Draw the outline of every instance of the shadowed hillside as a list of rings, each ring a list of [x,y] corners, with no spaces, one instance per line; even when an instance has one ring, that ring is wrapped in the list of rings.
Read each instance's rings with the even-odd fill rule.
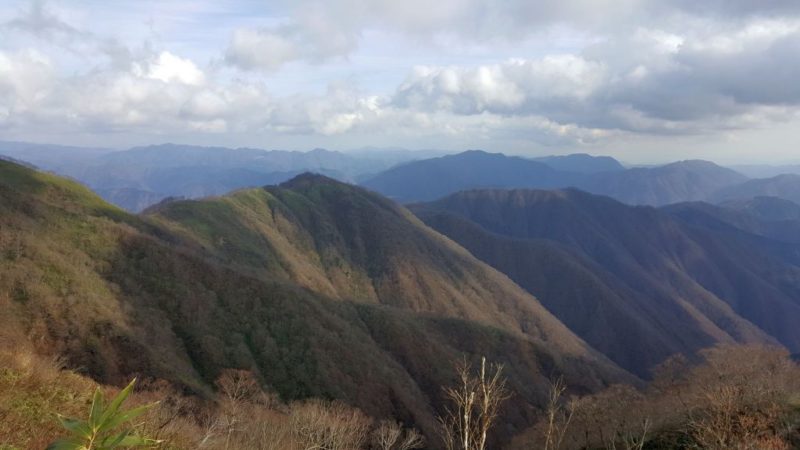
[[[570,328],[621,365],[640,374],[676,351],[691,352],[715,342],[766,342],[776,339],[791,349],[800,345],[800,337],[792,324],[800,318],[800,304],[797,296],[800,278],[796,251],[729,226],[726,231],[686,223],[650,207],[629,207],[613,200],[577,191],[466,191],[432,203],[414,206],[413,210],[427,223],[463,245],[475,255],[505,273],[534,295]]]

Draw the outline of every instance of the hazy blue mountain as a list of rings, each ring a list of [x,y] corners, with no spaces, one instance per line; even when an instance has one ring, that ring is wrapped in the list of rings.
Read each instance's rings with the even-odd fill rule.
[[[126,187],[116,188],[97,189],[95,192],[102,198],[108,202],[123,208],[123,209],[134,212],[140,212],[164,199],[163,195],[150,191]]]
[[[587,154],[571,154],[560,156],[549,156],[534,158],[532,159],[536,161],[542,162],[555,169],[566,172],[587,173],[613,172],[625,170],[625,167],[614,158],[607,156],[595,156]]]
[[[782,198],[765,196],[759,196],[747,199],[728,200],[719,205],[725,208],[743,212],[754,216],[760,219],[773,221],[788,220],[800,220],[800,205],[794,202]]]
[[[433,200],[461,190],[481,188],[512,188],[516,187],[549,188],[568,186],[580,180],[582,175],[558,171],[543,163],[524,158],[476,150],[472,150],[457,154],[412,162],[394,167],[362,183],[365,187],[402,202]]]
[[[751,178],[769,178],[784,174],[800,174],[800,164],[770,165],[733,165],[729,167]]]
[[[723,231],[730,231],[735,228],[757,235],[780,241],[795,243],[800,243],[800,206],[790,201],[772,197],[757,197],[752,199],[738,200],[726,202],[721,205],[714,205],[704,202],[692,202],[682,203],[666,206],[664,210],[687,222]]]
[[[746,177],[736,172],[705,161],[684,161],[657,167],[620,170],[618,165],[605,159],[589,160],[583,155],[551,159],[548,163],[483,151],[471,151],[453,155],[412,162],[392,168],[362,183],[367,187],[399,201],[428,201],[463,190],[489,188],[536,188],[543,189],[575,187],[591,192],[606,195],[630,204],[661,205],[684,201],[705,199],[714,192],[722,188],[746,181]],[[588,162],[605,167],[618,167],[614,171],[590,172]],[[553,164],[561,168],[570,168],[574,171],[560,170],[549,165]]]
[[[704,200],[720,189],[744,182],[748,178],[734,171],[707,161],[688,160],[650,168],[635,168],[618,172],[597,174],[578,187],[591,192],[609,196],[629,204],[653,205],[657,206],[686,201]]]
[[[26,162],[42,169],[66,174],[75,170],[90,161],[115,150],[104,148],[82,147],[7,141],[0,141],[0,154],[13,158],[14,160]]]
[[[307,152],[242,148],[209,147],[167,144],[143,147],[136,147],[128,150],[107,154],[97,160],[89,170],[93,170],[97,167],[126,167],[132,171],[137,170],[146,171],[155,168],[196,167],[232,168],[243,169],[264,173],[321,170],[338,173],[345,179],[366,171],[386,168],[392,163],[383,163],[378,159],[361,158],[323,149],[315,149]]]
[[[130,211],[137,212],[167,197],[194,198],[224,194],[235,189],[281,183],[302,172],[312,171],[345,181],[355,181],[384,170],[398,163],[428,155],[432,152],[418,152],[395,149],[386,153],[363,150],[349,154],[321,149],[306,152],[241,148],[210,147],[168,144],[137,147],[122,151],[11,142],[0,142],[0,154],[76,179],[92,188],[107,200]]]
[[[722,202],[730,200],[749,199],[754,197],[765,196],[776,197],[791,201],[796,203],[800,203],[800,175],[792,174],[783,174],[771,178],[759,179],[755,179],[719,190],[710,198],[717,202]]]

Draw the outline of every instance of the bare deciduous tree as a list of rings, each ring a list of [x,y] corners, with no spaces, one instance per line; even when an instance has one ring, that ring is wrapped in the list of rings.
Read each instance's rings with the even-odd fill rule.
[[[424,444],[424,440],[417,430],[413,429],[408,429],[404,430],[400,424],[392,421],[384,421],[373,431],[373,443],[376,448],[380,450],[409,450],[422,448]]]
[[[293,407],[291,413],[292,428],[296,437],[301,441],[305,450],[350,450],[362,448],[367,441],[372,421],[360,411],[338,402],[328,403],[320,401],[309,401]]]
[[[221,405],[221,411],[214,426],[221,426],[226,436],[225,445],[226,450],[230,447],[230,444],[233,434],[240,430],[241,425],[244,421],[245,406],[247,402],[257,395],[262,392],[258,383],[250,371],[229,369],[222,372],[216,383],[219,390],[222,395]]]
[[[480,368],[477,376],[473,375],[471,366],[465,359],[457,368],[459,378],[457,386],[445,388],[445,395],[451,404],[446,410],[445,414],[439,418],[442,437],[447,450],[485,450],[489,431],[497,419],[501,405],[509,396],[505,379],[502,375],[502,365],[493,365],[487,369],[486,359],[482,357]]]
[[[575,412],[576,403],[571,401],[565,406],[562,401],[562,398],[567,386],[562,377],[560,377],[551,383],[551,387],[549,393],[547,409],[547,425],[545,435],[544,450],[559,450],[562,446],[569,427]]]
[[[706,363],[692,371],[692,384],[695,389],[694,402],[697,406],[689,411],[689,425],[692,438],[703,448],[712,450],[733,449],[784,450],[791,446],[781,437],[781,431],[776,426],[786,414],[785,395],[793,390],[791,384],[795,382],[796,368],[784,350],[744,346],[736,348],[735,358],[730,348],[716,347],[703,352]]]

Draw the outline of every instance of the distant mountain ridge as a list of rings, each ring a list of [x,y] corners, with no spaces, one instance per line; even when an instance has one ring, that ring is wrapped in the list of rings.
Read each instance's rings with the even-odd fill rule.
[[[88,185],[107,200],[130,211],[138,212],[168,197],[195,198],[222,195],[237,189],[278,184],[306,171],[316,172],[345,182],[354,182],[401,202],[430,201],[462,190],[489,188],[559,189],[573,187],[597,194],[607,195],[626,203],[658,206],[690,201],[718,202],[749,199],[758,196],[774,196],[800,202],[800,175],[783,175],[767,180],[749,180],[742,174],[706,161],[694,160],[677,162],[660,166],[626,168],[612,157],[575,154],[528,158],[474,150],[443,156],[436,150],[364,149],[345,153],[321,149],[306,152],[166,144],[137,147],[122,151],[0,141],[0,154],[76,179]]]
[[[323,173],[341,180],[353,182],[381,171],[397,163],[420,157],[431,153],[394,150],[387,154],[362,152],[350,154],[322,149],[315,149],[307,152],[167,144],[138,147],[120,151],[9,142],[0,142],[0,153],[22,161],[28,161],[43,169],[76,179],[89,186],[109,201],[132,212],[138,212],[168,197],[202,198],[208,196],[221,195],[240,188],[255,187],[283,182],[305,171]]]
[[[748,181],[746,177],[730,169],[724,168],[708,161],[691,160],[678,162],[651,168],[635,168],[620,172],[600,174],[581,183],[577,187],[596,194],[606,195],[629,204],[658,206],[685,201],[704,200],[721,189]]]
[[[480,188],[504,188],[523,187],[554,188],[577,182],[581,178],[576,174],[561,172],[541,162],[523,158],[478,150],[471,150],[459,154],[412,162],[392,168],[362,183],[366,187],[401,202],[422,201],[433,200],[461,190]]]
[[[523,188],[546,189],[574,187],[590,192],[609,196],[630,204],[646,204],[658,206],[676,202],[706,199],[718,190],[747,181],[745,176],[707,161],[683,161],[657,167],[624,169],[617,161],[610,158],[576,155],[530,159],[480,151],[469,151],[463,153],[409,163],[395,167],[361,184],[401,202],[430,201],[462,190],[492,188]]]
[[[717,229],[737,228],[752,234],[783,242],[794,243],[800,243],[800,206],[787,200],[771,197],[756,197],[751,199],[735,200],[716,205],[703,202],[689,202],[676,204],[666,207],[665,211],[688,222]]]
[[[795,203],[800,203],[800,175],[796,174],[784,174],[770,178],[750,180],[741,184],[733,185],[714,193],[712,199],[717,202],[721,202],[767,196],[776,197],[791,201]]]

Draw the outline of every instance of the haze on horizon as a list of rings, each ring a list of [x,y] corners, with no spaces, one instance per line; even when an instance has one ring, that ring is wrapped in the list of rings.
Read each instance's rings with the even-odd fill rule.
[[[635,164],[701,157],[723,163],[800,162],[796,147],[800,131],[800,2],[793,0],[724,0],[705,2],[682,0],[587,0],[480,2],[476,0],[409,1],[361,0],[234,1],[226,2],[171,0],[72,1],[12,0],[0,4],[0,139],[92,146],[119,147],[166,142],[304,150],[317,147],[339,150],[363,147],[433,148],[452,151],[470,148],[527,155],[578,153],[608,154]]]

